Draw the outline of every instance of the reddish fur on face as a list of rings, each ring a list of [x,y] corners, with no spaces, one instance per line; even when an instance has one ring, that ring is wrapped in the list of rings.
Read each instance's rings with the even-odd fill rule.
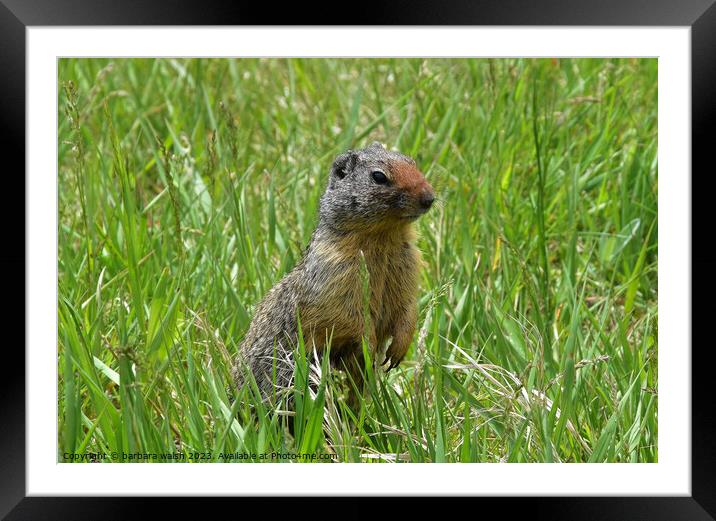
[[[424,176],[417,168],[414,164],[409,163],[405,161],[392,161],[388,164],[392,175],[395,186],[414,197],[420,197],[424,192],[432,193],[433,189]]]

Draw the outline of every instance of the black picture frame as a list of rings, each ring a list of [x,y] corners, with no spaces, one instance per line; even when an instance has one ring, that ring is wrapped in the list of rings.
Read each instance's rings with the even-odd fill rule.
[[[692,133],[692,277],[701,295],[709,295],[715,289],[711,269],[716,267],[716,257],[707,246],[714,220],[706,204],[712,192],[705,184],[712,176],[712,150],[716,137],[716,0],[671,1],[613,0],[598,2],[583,0],[554,0],[538,2],[532,0],[454,1],[450,3],[431,1],[396,1],[384,6],[362,2],[350,16],[339,14],[342,7],[307,8],[304,4],[274,6],[263,3],[213,2],[190,0],[119,1],[105,0],[0,0],[0,120],[7,131],[0,144],[5,184],[16,182],[15,193],[24,192],[25,151],[26,27],[31,26],[140,25],[324,25],[468,25],[689,26],[691,30]],[[691,497],[621,497],[481,498],[476,501],[531,518],[564,519],[716,519],[716,419],[710,375],[714,370],[708,334],[699,342],[692,336],[692,460]],[[144,511],[146,499],[130,498],[26,497],[25,392],[25,355],[16,342],[6,344],[2,360],[5,368],[0,383],[1,416],[0,421],[0,515],[10,519],[95,519],[134,518]],[[26,281],[25,227],[17,225],[19,212],[25,217],[24,197],[12,197],[22,208],[2,204],[3,234],[7,245],[0,258],[7,285]],[[6,292],[4,319],[13,324],[25,323],[25,298],[10,298]],[[692,324],[703,329],[709,322],[710,306],[698,304],[692,291]],[[155,506],[169,509],[186,508],[185,501],[165,498],[152,500]],[[233,499],[213,499],[194,505],[205,511],[210,500],[212,510]],[[330,513],[333,500],[321,499],[320,507]],[[363,508],[346,510],[362,517]],[[16,169],[5,165],[16,159]],[[422,500],[412,499],[412,505],[420,505]],[[19,336],[24,345],[24,328]],[[246,499],[240,499],[245,513]],[[270,510],[277,512],[274,502]]]

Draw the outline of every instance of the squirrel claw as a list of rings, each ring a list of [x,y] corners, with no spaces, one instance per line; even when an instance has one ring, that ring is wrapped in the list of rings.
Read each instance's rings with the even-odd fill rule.
[[[388,356],[386,356],[384,360],[380,365],[383,366],[390,360],[390,357]]]
[[[388,372],[395,368],[399,365],[400,361],[398,360],[391,360],[391,363],[387,369],[386,372]]]

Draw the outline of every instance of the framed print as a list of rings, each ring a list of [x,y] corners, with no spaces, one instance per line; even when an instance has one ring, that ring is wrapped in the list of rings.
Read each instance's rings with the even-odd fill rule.
[[[0,13],[4,81],[0,105],[9,132],[4,157],[23,157],[25,217],[26,256],[9,241],[4,264],[25,274],[25,354],[7,348],[9,377],[3,380],[5,410],[2,514],[9,518],[129,516],[140,496],[242,496],[462,496],[512,504],[534,514],[534,504],[550,505],[548,518],[712,519],[715,514],[709,345],[692,337],[692,324],[707,323],[708,306],[692,304],[692,277],[709,290],[711,253],[692,254],[692,247],[710,231],[711,216],[695,202],[711,193],[691,186],[704,178],[712,137],[716,10],[708,0],[683,6],[651,5],[648,13],[629,1],[609,9],[586,3],[539,6],[509,3],[390,7],[369,20],[359,13],[349,27],[286,10],[266,19],[261,8],[108,4],[3,2]],[[18,221],[8,205],[7,223]]]

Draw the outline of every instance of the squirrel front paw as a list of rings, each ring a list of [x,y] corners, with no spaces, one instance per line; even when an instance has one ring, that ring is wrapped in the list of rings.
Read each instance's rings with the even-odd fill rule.
[[[390,362],[390,364],[385,371],[389,371],[398,366],[404,357],[409,347],[409,343],[405,343],[397,342],[394,339],[386,352],[386,356],[384,360],[381,365],[383,366]]]

